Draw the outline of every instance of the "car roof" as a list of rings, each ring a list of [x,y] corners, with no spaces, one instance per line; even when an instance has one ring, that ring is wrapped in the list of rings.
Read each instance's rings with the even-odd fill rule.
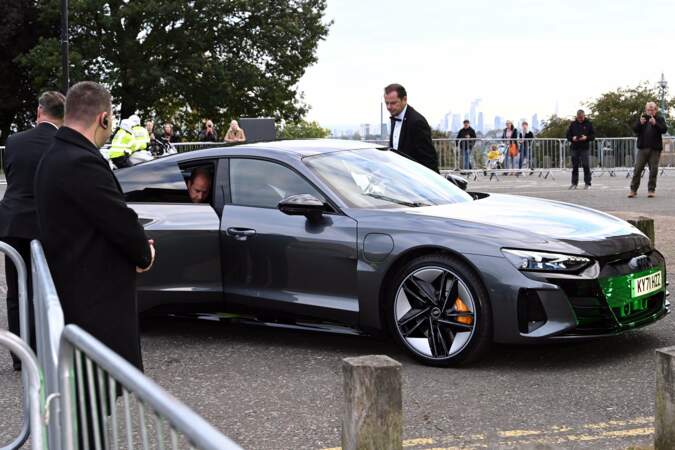
[[[322,139],[307,139],[303,140],[284,140],[227,146],[197,150],[181,153],[187,158],[201,158],[218,157],[228,155],[263,154],[267,152],[274,153],[283,153],[289,156],[293,156],[301,158],[310,156],[341,151],[366,149],[373,148],[382,148],[382,145],[354,140]]]

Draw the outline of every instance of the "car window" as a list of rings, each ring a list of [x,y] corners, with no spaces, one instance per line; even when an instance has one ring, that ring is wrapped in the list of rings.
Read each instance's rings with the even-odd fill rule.
[[[115,174],[124,192],[127,201],[146,203],[150,202],[171,203],[190,203],[185,180],[178,165],[174,162],[162,161],[155,161],[116,171]]]
[[[271,208],[276,208],[280,201],[290,196],[300,194],[310,194],[321,200],[325,200],[323,196],[305,179],[300,175],[287,167],[280,164],[268,161],[253,159],[231,159],[230,164],[230,176],[231,202],[236,205]]]

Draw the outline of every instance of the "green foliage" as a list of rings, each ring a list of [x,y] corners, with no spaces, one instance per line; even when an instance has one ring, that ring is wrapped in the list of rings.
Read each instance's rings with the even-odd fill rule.
[[[587,103],[597,137],[619,137],[634,136],[632,125],[643,111],[646,103],[652,101],[659,104],[657,91],[646,83],[642,83],[633,88],[622,88],[601,94],[598,98]],[[668,121],[670,108],[675,105],[675,101],[671,100],[666,103],[667,110],[662,112]]]
[[[565,138],[567,130],[573,118],[563,118],[553,115],[549,119],[542,121],[542,129],[537,135],[538,138]]]
[[[0,73],[2,77],[0,84],[0,144],[4,143],[10,131],[11,124],[16,124],[20,129],[28,126],[36,108],[35,100],[36,92],[32,85],[27,81],[29,77],[25,68],[19,63],[18,58],[33,47],[45,30],[36,24],[38,15],[34,0],[3,0],[0,9]]]
[[[277,139],[295,139],[318,138],[327,138],[330,134],[330,130],[323,128],[315,121],[310,122],[303,120],[299,120],[294,122],[286,122],[285,124],[277,126]]]
[[[123,118],[137,111],[144,117],[155,116],[161,121],[170,120],[186,130],[195,128],[202,118],[211,118],[219,129],[227,129],[230,119],[242,117],[274,117],[278,120],[299,120],[308,110],[297,90],[298,82],[308,66],[316,61],[316,46],[327,34],[330,23],[323,22],[326,0],[290,0],[284,1],[248,0],[70,0],[71,83],[86,79],[100,82],[109,87]],[[60,82],[58,31],[60,0],[45,0],[38,3],[39,21],[45,29],[57,29],[55,33],[44,34],[39,42],[23,52],[20,61],[30,76],[34,91],[56,87]]]
[[[449,137],[449,133],[444,131],[439,130],[434,128],[434,129],[431,130],[432,139],[440,139],[447,138]]]

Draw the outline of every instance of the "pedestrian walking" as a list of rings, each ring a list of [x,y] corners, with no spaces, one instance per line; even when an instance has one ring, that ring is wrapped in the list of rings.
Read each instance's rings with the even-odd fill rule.
[[[436,172],[439,172],[438,157],[431,138],[431,129],[425,118],[411,106],[407,102],[407,92],[401,84],[390,84],[384,88],[384,98],[387,109],[391,115],[391,121],[389,147]]]
[[[645,107],[645,111],[635,123],[633,129],[637,136],[637,144],[638,152],[635,163],[634,171],[630,187],[629,198],[634,198],[637,194],[644,168],[647,164],[649,168],[648,193],[647,197],[654,198],[657,180],[659,162],[663,145],[662,135],[667,132],[667,125],[663,116],[658,113],[658,105],[654,102],[648,102]]]
[[[567,139],[571,142],[572,172],[570,189],[577,189],[579,174],[579,166],[583,166],[585,189],[589,189],[591,185],[590,156],[590,142],[595,139],[595,133],[591,121],[585,116],[585,112],[581,109],[577,111],[575,120],[571,122],[566,134]]]
[[[463,120],[463,128],[458,131],[457,135],[458,145],[462,153],[462,168],[465,170],[470,170],[473,168],[472,159],[472,152],[475,144],[476,134],[475,130],[470,125],[470,120]]]
[[[112,100],[108,91],[97,83],[84,81],[71,86],[66,98],[64,124],[54,136],[54,144],[45,154],[37,169],[35,191],[41,240],[63,311],[66,324],[77,324],[132,364],[142,370],[136,294],[136,273],[148,270],[154,262],[154,245],[147,238],[135,212],[126,205],[122,191],[111,169],[99,152],[99,148],[108,140],[114,125],[112,121]]]
[[[0,205],[0,239],[15,248],[21,256],[27,268],[28,282],[28,295],[30,315],[31,345],[35,350],[35,339],[32,298],[30,241],[38,237],[38,222],[34,194],[34,184],[35,174],[39,161],[52,144],[53,137],[63,120],[65,97],[60,92],[48,91],[39,96],[35,128],[9,136],[6,143],[3,162],[7,185],[5,194]],[[5,270],[7,289],[6,300],[9,331],[17,335],[21,334],[20,329],[17,270],[10,260],[5,258]],[[21,370],[21,361],[12,353],[13,369]]]
[[[506,122],[506,126],[502,133],[502,139],[505,140],[506,149],[505,162],[506,169],[514,169],[519,168],[520,153],[518,146],[518,139],[519,135],[518,131],[514,126],[512,121],[508,120]],[[509,176],[509,173],[504,174]]]
[[[529,126],[528,122],[524,121],[521,125],[521,130],[520,134],[521,140],[520,148],[519,169],[522,169],[524,161],[526,163],[525,165],[527,169],[532,169],[532,156],[531,152],[532,146],[532,141],[534,138],[534,134],[529,130]]]

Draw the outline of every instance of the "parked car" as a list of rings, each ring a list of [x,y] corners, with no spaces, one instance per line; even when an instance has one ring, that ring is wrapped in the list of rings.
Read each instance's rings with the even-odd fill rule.
[[[455,365],[477,359],[492,342],[515,343],[612,335],[652,323],[668,314],[665,260],[646,236],[625,221],[601,212],[575,205],[520,196],[466,192],[430,170],[389,150],[358,141],[307,140],[272,142],[202,150],[164,157],[115,172],[127,197],[156,246],[159,255],[153,269],[139,277],[139,301],[142,308],[167,311],[224,312],[243,314],[274,324],[336,324],[365,334],[387,332],[416,359],[431,365]],[[186,184],[195,171],[211,174],[213,184],[205,203],[191,203]]]

